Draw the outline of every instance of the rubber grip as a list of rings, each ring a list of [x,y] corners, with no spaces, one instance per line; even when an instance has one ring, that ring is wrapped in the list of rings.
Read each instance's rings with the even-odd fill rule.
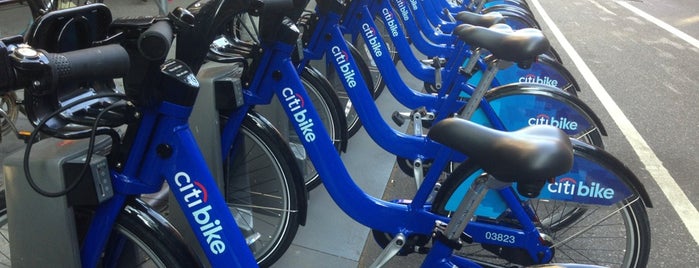
[[[150,26],[148,29],[141,34],[138,40],[138,49],[145,58],[152,61],[164,59],[167,55],[171,46],[173,38],[173,31],[169,21],[159,21]]]
[[[56,78],[58,83],[87,81],[103,79],[109,79],[123,76],[128,72],[130,64],[129,56],[125,49],[119,45],[114,44],[110,45],[102,46],[61,53],[48,53],[49,63],[52,68],[53,77]]]

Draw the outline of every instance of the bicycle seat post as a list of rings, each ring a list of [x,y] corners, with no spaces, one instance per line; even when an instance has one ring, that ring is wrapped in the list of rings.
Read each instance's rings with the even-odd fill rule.
[[[460,248],[461,242],[461,236],[469,222],[474,217],[476,209],[484,198],[487,192],[492,189],[497,190],[508,187],[511,183],[501,181],[488,174],[484,174],[476,178],[460,203],[457,209],[452,215],[450,222],[448,224],[438,221],[436,223],[433,238],[454,249]]]
[[[478,48],[472,49],[472,53],[467,62],[467,63],[460,71],[467,74],[471,74],[473,71],[482,53],[482,49]]]
[[[491,54],[490,56],[486,57],[487,67],[482,76],[479,82],[466,105],[464,109],[460,112],[458,116],[463,119],[470,119],[470,118],[476,110],[483,97],[488,90],[495,76],[499,70],[507,68],[513,64],[512,62],[493,58]],[[457,93],[451,93],[454,94],[459,94]]]

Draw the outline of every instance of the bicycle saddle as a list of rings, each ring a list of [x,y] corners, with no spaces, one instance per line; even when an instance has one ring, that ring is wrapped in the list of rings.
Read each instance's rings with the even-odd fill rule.
[[[496,12],[492,12],[485,14],[480,14],[466,11],[462,11],[457,13],[457,14],[454,18],[458,21],[462,23],[479,26],[485,27],[489,27],[495,24],[502,23],[504,22],[504,18],[501,13]]]
[[[473,46],[483,48],[489,50],[493,55],[496,58],[519,63],[522,62],[530,62],[535,60],[537,56],[543,53],[549,49],[550,45],[547,39],[539,29],[527,28],[514,31],[507,27],[497,27],[497,24],[490,28],[486,28],[467,24],[461,24],[456,27],[453,33],[457,35],[460,39]]]
[[[470,160],[475,161],[487,172],[503,182],[516,182],[520,184],[538,183],[562,174],[568,171],[572,167],[573,157],[572,146],[568,136],[561,130],[552,126],[542,125],[531,126],[512,132],[499,131],[466,120],[455,118],[450,118],[441,121],[433,126],[428,133],[428,138],[466,154]]]

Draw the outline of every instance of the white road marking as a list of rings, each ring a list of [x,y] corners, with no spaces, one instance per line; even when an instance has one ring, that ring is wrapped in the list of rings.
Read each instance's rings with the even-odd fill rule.
[[[626,2],[618,1],[614,1],[618,4],[650,22],[667,31],[697,48],[699,48],[699,41],[691,36],[668,24],[658,19],[635,7]]]
[[[672,177],[652,150],[647,143],[611,97],[587,65],[545,11],[538,0],[531,0],[533,4],[542,18],[585,79],[597,97],[611,116],[622,132],[648,171],[669,201],[692,236],[697,244],[699,244],[699,212],[689,200],[681,188]]]

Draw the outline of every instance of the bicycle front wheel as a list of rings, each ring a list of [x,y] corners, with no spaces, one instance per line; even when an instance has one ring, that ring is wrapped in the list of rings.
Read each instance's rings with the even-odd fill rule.
[[[246,239],[260,266],[269,266],[282,256],[292,241],[297,231],[300,219],[298,211],[305,206],[305,193],[300,172],[289,146],[269,124],[263,118],[249,115],[244,120],[239,133],[233,145],[228,151],[224,160],[224,193],[226,201],[238,225]]]
[[[117,219],[103,256],[97,267],[180,267],[197,267],[201,265],[179,235],[174,230],[164,223],[166,221],[159,215],[152,214],[148,217],[157,217],[161,223],[154,227],[152,221],[147,224],[143,222],[144,213],[133,206],[143,204],[127,204],[127,205]]]
[[[648,217],[642,201],[637,198],[624,201],[616,206],[595,206],[554,200],[530,199],[524,203],[536,213],[539,220],[537,224],[544,239],[551,243],[555,252],[552,262],[561,263],[582,263],[613,267],[645,267],[650,249],[650,230]],[[476,165],[462,164],[450,176],[441,188],[433,204],[433,212],[448,216],[454,209],[451,205],[459,202],[463,195],[455,195],[459,187],[483,173]],[[490,245],[473,243],[465,245],[458,253],[482,264],[504,267],[528,264],[528,260],[512,257],[523,252],[519,249],[499,247]],[[506,217],[495,220],[510,227],[518,225],[514,220]],[[481,216],[476,220],[487,220]]]
[[[144,214],[142,209],[136,209],[135,206],[145,206],[140,203],[131,203],[126,205],[123,211],[116,220],[107,246],[97,267],[160,267],[164,268],[171,267],[201,267],[200,263],[174,230],[164,223],[164,219],[159,216]],[[11,267],[11,249],[8,225],[8,218],[4,188],[0,192],[0,267]],[[91,217],[91,211],[76,208],[76,215],[77,223],[88,224]],[[148,224],[144,224],[144,218],[150,218]],[[83,230],[82,225],[78,225],[79,234]]]

